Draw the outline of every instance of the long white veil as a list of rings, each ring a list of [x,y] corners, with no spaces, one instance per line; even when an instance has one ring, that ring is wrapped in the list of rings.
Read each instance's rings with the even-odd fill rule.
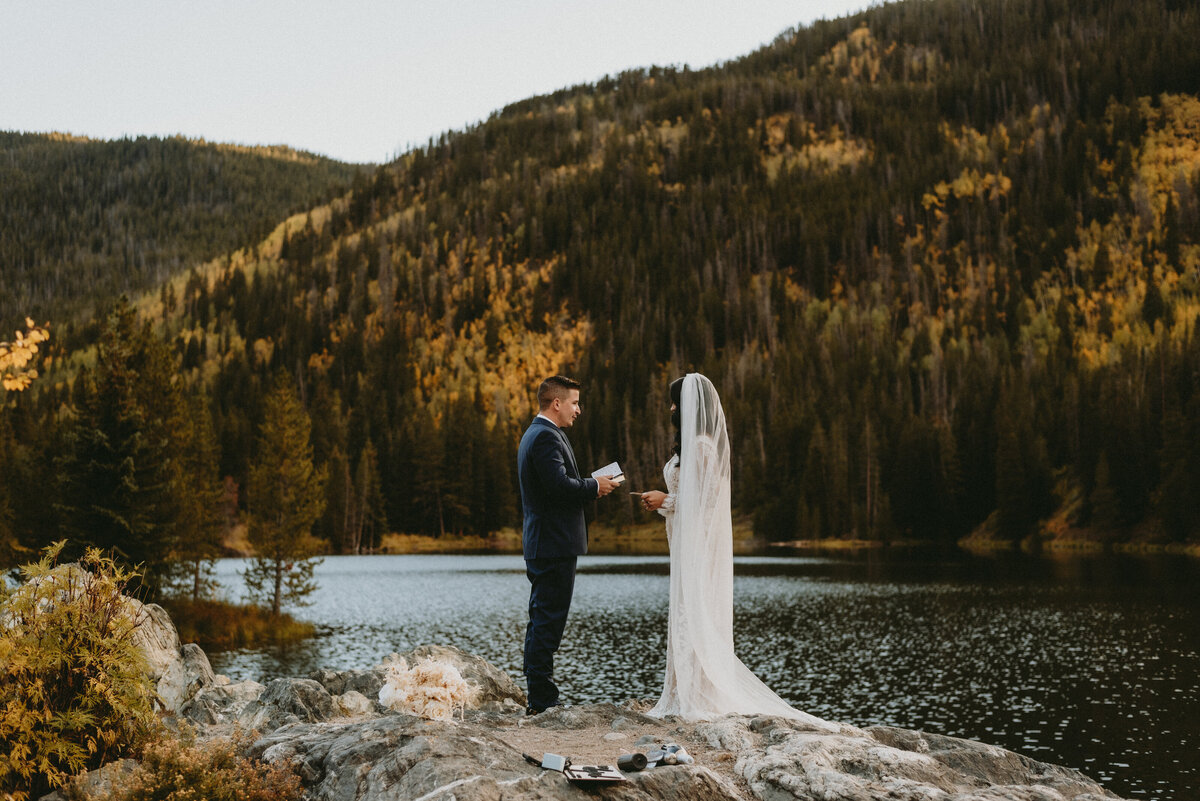
[[[675,714],[687,719],[711,719],[727,713],[780,715],[832,731],[835,726],[791,707],[752,673],[735,655],[733,637],[733,580],[730,443],[720,399],[710,379],[693,372],[684,378],[680,403],[680,447],[678,485],[675,491],[673,519],[667,519],[670,538],[670,600],[666,681],[661,699],[649,714],[656,716]]]

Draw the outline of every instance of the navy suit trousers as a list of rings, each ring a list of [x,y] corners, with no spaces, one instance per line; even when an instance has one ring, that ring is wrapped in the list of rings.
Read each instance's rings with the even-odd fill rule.
[[[529,608],[529,622],[527,626],[524,653],[524,671],[527,681],[529,706],[541,710],[557,705],[559,701],[559,691],[552,678],[554,655],[561,642],[571,602],[576,569],[577,556],[526,559],[527,576],[531,584]]]

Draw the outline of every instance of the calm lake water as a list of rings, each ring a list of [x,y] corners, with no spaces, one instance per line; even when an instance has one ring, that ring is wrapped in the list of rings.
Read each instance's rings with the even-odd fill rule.
[[[839,558],[746,557],[735,560],[735,642],[742,660],[791,704],[824,718],[865,726],[884,724],[985,741],[1049,762],[1079,768],[1121,796],[1182,801],[1200,796],[1200,563],[1182,558],[1097,557],[1041,558],[1009,555],[987,558],[953,555],[879,555]],[[285,650],[259,649],[209,654],[215,670],[236,679],[305,675],[316,668],[367,668],[388,654],[428,643],[449,644],[479,654],[518,679],[529,593],[520,556],[350,556],[327,558],[316,572],[320,587],[300,616],[318,624],[318,637]],[[572,612],[555,668],[565,703],[581,703],[657,697],[662,681],[668,590],[666,557],[581,557]],[[223,560],[217,572],[231,600],[242,594],[241,560]]]

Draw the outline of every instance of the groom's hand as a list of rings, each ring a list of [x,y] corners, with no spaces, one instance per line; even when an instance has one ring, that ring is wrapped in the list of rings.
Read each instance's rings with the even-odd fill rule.
[[[598,487],[598,492],[597,497],[603,497],[612,492],[619,484],[605,476],[598,476],[596,479]]]

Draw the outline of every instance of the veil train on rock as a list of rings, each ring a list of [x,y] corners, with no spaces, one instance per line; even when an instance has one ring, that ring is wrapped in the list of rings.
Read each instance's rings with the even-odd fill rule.
[[[777,715],[833,731],[840,727],[792,707],[761,681],[735,655],[733,639],[733,579],[730,444],[723,410],[715,387],[704,375],[690,372],[683,381],[680,403],[680,453],[663,468],[669,494],[674,496],[671,508],[663,508],[670,548],[670,601],[665,684],[662,695],[650,716],[676,715],[689,720],[708,720],[728,713]]]

